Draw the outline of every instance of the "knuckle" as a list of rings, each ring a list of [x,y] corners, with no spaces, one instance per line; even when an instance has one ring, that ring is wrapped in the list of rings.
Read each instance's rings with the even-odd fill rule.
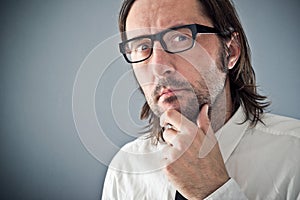
[[[173,169],[172,164],[170,164],[165,167],[165,171],[168,173],[172,173]]]
[[[176,112],[172,109],[170,109],[165,112],[166,117],[170,118],[170,117],[174,116],[174,112]]]
[[[164,169],[164,173],[168,176],[174,175],[173,174],[174,169],[172,167],[170,163],[169,165],[167,165]]]

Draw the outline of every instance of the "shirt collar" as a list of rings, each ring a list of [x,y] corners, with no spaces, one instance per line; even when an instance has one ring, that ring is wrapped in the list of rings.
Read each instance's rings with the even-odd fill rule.
[[[241,123],[243,122],[245,118],[245,114],[241,106],[240,107],[224,126],[219,129],[215,134],[218,140],[220,149],[225,163],[226,163],[228,159],[235,149],[239,143],[246,131],[249,126],[249,122],[247,120],[245,123]]]

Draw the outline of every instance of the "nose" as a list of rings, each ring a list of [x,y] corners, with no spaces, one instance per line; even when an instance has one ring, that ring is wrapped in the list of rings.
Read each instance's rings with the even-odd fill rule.
[[[149,59],[148,63],[152,69],[153,74],[157,77],[169,76],[170,75],[174,72],[175,72],[174,58],[173,54],[170,54],[165,51],[161,45],[160,42],[156,41],[153,46],[153,51],[151,56]]]

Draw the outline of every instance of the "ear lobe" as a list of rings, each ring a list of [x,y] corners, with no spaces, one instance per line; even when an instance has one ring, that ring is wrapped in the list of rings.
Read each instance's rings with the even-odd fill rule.
[[[234,32],[232,35],[231,39],[226,44],[228,48],[228,52],[227,56],[228,62],[228,66],[227,66],[229,70],[233,68],[238,60],[240,56],[241,51],[240,49],[239,36],[237,32]]]

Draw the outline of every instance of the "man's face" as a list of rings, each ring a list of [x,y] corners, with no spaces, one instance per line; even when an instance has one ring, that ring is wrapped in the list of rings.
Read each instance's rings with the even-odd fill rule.
[[[143,62],[133,64],[134,73],[145,95],[147,102],[154,113],[159,116],[165,111],[169,109],[176,109],[182,113],[191,120],[196,120],[200,107],[206,103],[213,105],[224,90],[224,86],[226,78],[226,74],[223,67],[224,66],[223,49],[220,41],[216,34],[197,34],[195,46],[191,49],[177,54],[171,54],[164,51],[158,41],[154,41],[153,51],[152,56]],[[197,0],[155,0],[151,1],[147,0],[136,0],[131,9],[127,17],[126,28],[128,39],[143,35],[154,34],[163,30],[176,26],[188,24],[199,24],[212,27],[212,23],[209,18],[205,16],[199,3]]]

